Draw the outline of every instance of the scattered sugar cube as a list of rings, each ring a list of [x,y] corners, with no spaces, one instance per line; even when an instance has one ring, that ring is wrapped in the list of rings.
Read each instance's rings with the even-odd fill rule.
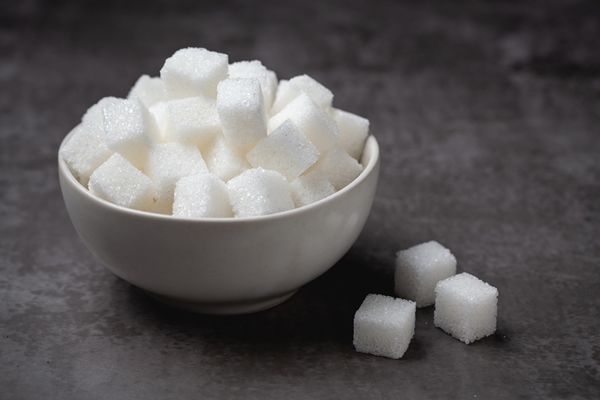
[[[109,158],[113,153],[107,146],[105,133],[101,125],[88,121],[80,124],[72,130],[72,135],[61,149],[59,153],[69,166],[72,172],[82,185],[87,186],[91,173]]]
[[[228,144],[239,149],[247,149],[262,139],[267,136],[267,118],[260,84],[258,80],[254,78],[231,78],[220,82],[218,86],[217,104],[217,108],[224,136]]]
[[[229,78],[255,78],[259,80],[261,87],[266,110],[269,110],[273,103],[277,88],[277,77],[274,71],[268,70],[259,60],[255,60],[251,61],[242,61],[233,63],[229,65]]]
[[[129,208],[140,210],[147,210],[151,205],[153,201],[153,188],[152,181],[144,174],[118,153],[115,153],[105,162],[96,169],[92,174],[89,181],[89,189],[92,194],[118,205]]]
[[[333,145],[315,164],[314,169],[317,169],[321,171],[333,185],[337,191],[341,190],[351,182],[362,172],[363,168],[357,161],[342,149],[336,145]]]
[[[288,181],[292,181],[299,176],[307,169],[319,159],[319,153],[316,148],[295,125],[291,120],[287,120],[279,126],[269,135],[263,139],[245,155],[247,159],[253,167],[261,167],[279,172],[285,176]]]
[[[159,102],[168,100],[167,99],[165,88],[161,78],[157,77],[151,77],[147,75],[141,75],[138,79],[130,91],[127,97],[129,99],[138,98],[143,103],[146,108],[149,108]]]
[[[210,51],[203,48],[185,48],[177,51],[169,58],[165,62],[160,72],[161,79],[163,80],[167,95],[172,99],[199,96],[204,96],[215,99],[217,93],[217,86],[220,81],[226,79],[228,75],[228,55]]]
[[[456,259],[450,251],[437,242],[431,241],[414,246],[408,249],[397,252],[396,257],[395,282],[395,292],[397,296],[415,301],[418,308],[429,306],[435,303],[435,287],[438,282],[456,274]]]
[[[173,100],[168,102],[169,130],[173,140],[183,143],[196,144],[201,150],[221,131],[221,127],[215,101],[204,97],[191,97],[189,98],[179,99]]]
[[[298,127],[321,153],[332,147],[339,138],[340,134],[338,127],[334,120],[314,103],[308,95],[301,93],[282,110],[269,119],[269,132],[273,131],[286,120],[289,119]]]
[[[462,273],[440,281],[435,288],[435,299],[434,324],[457,339],[467,344],[493,334],[496,329],[498,290],[494,287],[467,273]]]
[[[357,352],[398,359],[404,355],[414,334],[415,327],[416,307],[414,302],[407,300],[376,294],[368,294],[355,314],[354,321],[354,333],[353,342]]]
[[[297,208],[313,203],[329,196],[335,193],[335,188],[320,170],[314,170],[300,176],[291,182],[290,185],[292,192],[292,197]]]
[[[204,174],[193,175],[181,178],[176,184],[174,193],[173,214],[175,216],[191,218],[217,218],[232,217],[233,215],[226,184],[215,175],[210,173],[202,173]]]
[[[233,178],[227,183],[231,202],[235,217],[244,217],[265,215],[290,210],[294,208],[294,204],[291,194],[290,187],[284,176],[275,171],[263,169],[259,167],[246,170],[241,174]]]
[[[104,118],[104,127],[108,147],[115,152],[119,153],[140,170],[144,169],[149,146],[154,142],[160,141],[160,132],[153,117],[138,99],[122,100],[108,104],[103,110]]]
[[[365,142],[369,132],[369,120],[349,112],[338,109],[333,109],[332,111],[333,117],[337,124],[340,131],[340,137],[337,143],[337,145],[346,151],[351,156],[357,160],[360,160],[363,150]]]
[[[175,185],[182,177],[208,172],[206,165],[198,148],[193,145],[186,145],[175,142],[158,144],[151,148],[148,155],[147,174],[152,180],[156,188],[156,200],[160,208],[170,213],[173,201]]]
[[[225,182],[252,167],[246,159],[243,153],[232,147],[227,144],[222,134],[219,134],[204,154],[205,154],[205,161],[210,172],[216,175]]]
[[[92,123],[98,125],[103,128],[104,124],[104,120],[103,109],[108,105],[117,103],[123,100],[123,99],[108,96],[101,99],[95,104],[88,109],[82,118],[82,122],[87,123]]]

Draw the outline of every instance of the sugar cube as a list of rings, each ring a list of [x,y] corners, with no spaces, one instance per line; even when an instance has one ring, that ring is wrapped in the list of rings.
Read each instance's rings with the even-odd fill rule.
[[[169,115],[168,101],[160,101],[150,107],[148,110],[152,115],[156,121],[156,125],[160,133],[160,138],[156,142],[165,142],[172,141],[172,133]]]
[[[120,100],[107,105],[103,110],[104,118],[104,127],[108,147],[115,152],[118,152],[137,168],[143,170],[145,165],[148,148],[154,142],[160,141],[160,132],[153,117],[137,98],[130,100]]]
[[[109,105],[117,103],[123,100],[123,99],[108,96],[101,99],[96,103],[88,109],[82,118],[82,122],[87,123],[92,123],[98,125],[103,128],[104,124],[104,120],[103,109]]]
[[[282,110],[302,92],[288,81],[290,80],[280,80],[277,88],[275,96],[274,101],[269,111],[269,116],[274,116]]]
[[[72,135],[61,149],[60,154],[70,167],[72,172],[82,185],[87,186],[91,173],[109,158],[114,153],[107,147],[106,140],[106,136],[102,126],[91,122],[82,122],[71,131]]]
[[[330,90],[308,75],[304,74],[304,75],[297,76],[289,80],[289,83],[301,92],[307,94],[320,108],[325,109],[331,107],[333,98],[333,94]]]
[[[248,149],[263,138],[267,136],[267,118],[260,83],[256,78],[231,78],[220,82],[218,86],[217,105],[217,109],[224,136],[228,144],[239,149]]]
[[[262,90],[264,103],[267,110],[271,108],[274,100],[277,88],[277,77],[274,71],[268,70],[259,60],[255,60],[251,61],[242,61],[233,63],[229,65],[229,78],[255,78],[259,80]]]
[[[326,109],[332,106],[333,95],[331,91],[310,76],[306,75],[300,75],[289,80],[284,80],[280,81],[276,94],[276,98],[271,111],[271,115],[274,115],[284,108],[299,95],[303,93],[310,97],[312,101],[322,109]]]
[[[201,150],[221,131],[221,127],[218,116],[215,101],[204,97],[191,97],[187,98],[172,100],[167,103],[169,123],[169,130],[172,140],[182,143],[196,144]]]
[[[130,91],[127,97],[129,99],[138,98],[143,103],[146,108],[149,108],[159,102],[167,100],[165,88],[161,78],[159,77],[151,77],[147,75],[141,75],[138,79]]]
[[[321,153],[332,147],[339,138],[340,134],[337,125],[333,119],[316,105],[307,94],[301,93],[282,110],[278,113],[269,119],[268,127],[270,133],[289,118],[299,128]]]
[[[302,207],[323,199],[335,193],[335,188],[320,170],[314,170],[300,176],[291,182],[290,185],[292,192],[292,197],[297,208],[298,207]]]
[[[462,273],[438,282],[435,292],[434,324],[457,339],[467,344],[493,334],[496,329],[498,290],[494,287],[467,273]]]
[[[180,49],[164,61],[159,78],[141,74],[125,98],[105,97],[89,108],[59,152],[74,175],[83,185],[88,185],[91,175],[113,155],[118,155],[152,181],[152,202],[144,210],[166,214],[173,213],[176,183],[182,181],[178,203],[197,208],[203,198],[185,194],[200,190],[195,179],[183,179],[194,175],[211,173],[226,186],[234,216],[265,215],[311,204],[332,194],[349,184],[363,170],[359,161],[368,131],[368,121],[361,117],[332,107],[333,95],[329,89],[307,74],[278,82],[275,72],[268,69],[258,60],[234,62],[230,64],[227,54],[192,47]],[[203,186],[208,192],[220,185],[210,178]],[[210,211],[187,211],[180,212],[197,215],[209,215]]]
[[[153,201],[153,187],[152,182],[149,177],[144,174],[118,153],[115,153],[105,162],[96,169],[92,174],[89,181],[89,189],[92,194],[118,205],[129,208],[140,210],[147,210],[151,205]]]
[[[238,217],[244,217],[265,215],[290,210],[294,208],[294,204],[291,194],[290,187],[284,176],[275,171],[263,169],[259,167],[246,170],[241,174],[233,178],[227,183],[231,202],[235,216]]]
[[[147,174],[152,180],[156,188],[156,201],[162,209],[169,213],[172,206],[176,182],[183,177],[208,172],[206,165],[198,148],[193,145],[186,145],[175,142],[158,144],[151,148],[148,155]]]
[[[215,175],[210,173],[204,173],[181,178],[176,184],[174,193],[173,214],[175,216],[191,218],[217,218],[232,217],[233,215],[226,184]]]
[[[333,145],[315,164],[314,169],[321,170],[326,177],[333,185],[337,191],[341,190],[351,182],[362,172],[363,168],[358,162],[342,149],[336,145]]]
[[[434,304],[435,300],[435,287],[438,282],[456,274],[456,259],[450,251],[436,241],[430,241],[430,242],[419,244],[408,249],[397,252],[396,257],[395,282],[395,292],[397,296],[411,300],[416,302],[417,307],[425,307]]]
[[[163,80],[167,95],[171,98],[180,98],[200,96],[204,96],[215,99],[217,92],[217,86],[220,81],[227,78],[228,72],[228,56],[225,54],[213,52],[203,48],[185,48],[177,51],[170,57],[165,62],[160,72],[161,79]]]
[[[346,151],[351,156],[357,160],[360,160],[366,139],[369,132],[369,120],[349,112],[338,109],[333,109],[332,112],[333,117],[337,124],[340,132],[340,137],[336,144]]]
[[[243,153],[232,147],[227,144],[222,134],[219,134],[208,148],[205,153],[204,159],[210,172],[216,175],[225,182],[238,175],[247,169],[252,168]]]
[[[269,135],[263,139],[245,155],[247,159],[253,167],[260,167],[277,171],[284,175],[289,182],[300,176],[307,169],[319,159],[319,153],[316,148],[295,125],[291,120],[287,120],[279,126]]]
[[[405,353],[414,334],[415,327],[416,307],[414,302],[407,300],[376,294],[368,294],[355,314],[354,321],[354,330],[353,341],[356,351],[395,359],[401,358]]]

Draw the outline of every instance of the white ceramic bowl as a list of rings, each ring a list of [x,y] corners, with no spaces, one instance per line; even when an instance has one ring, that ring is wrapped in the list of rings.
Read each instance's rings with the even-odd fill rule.
[[[217,314],[233,314],[253,312],[274,306],[288,299],[302,286],[327,271],[348,251],[362,230],[372,206],[379,174],[379,148],[375,138],[371,135],[367,140],[362,160],[365,169],[357,179],[334,195],[305,207],[267,216],[224,219],[187,219],[127,209],[95,197],[75,179],[65,161],[59,156],[59,175],[61,188],[68,213],[77,232],[87,247],[104,266],[121,278],[146,291],[153,297],[169,305],[197,312]]]

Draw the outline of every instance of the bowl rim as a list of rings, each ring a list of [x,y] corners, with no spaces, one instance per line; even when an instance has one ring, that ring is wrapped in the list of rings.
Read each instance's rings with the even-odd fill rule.
[[[355,179],[342,189],[325,198],[305,206],[299,207],[289,210],[266,215],[241,217],[196,218],[182,217],[133,209],[117,205],[94,195],[76,179],[67,163],[61,155],[60,151],[71,137],[73,133],[72,131],[64,137],[59,147],[58,156],[58,166],[59,174],[66,178],[66,182],[69,184],[80,194],[97,205],[125,215],[182,223],[198,224],[199,223],[227,224],[236,223],[236,224],[279,219],[289,217],[307,212],[314,208],[316,208],[333,201],[351,191],[373,173],[379,162],[380,153],[378,143],[375,137],[370,132],[365,141],[364,148],[361,158],[361,163],[363,166],[363,170]],[[366,166],[363,163],[366,151],[370,153],[370,157]]]

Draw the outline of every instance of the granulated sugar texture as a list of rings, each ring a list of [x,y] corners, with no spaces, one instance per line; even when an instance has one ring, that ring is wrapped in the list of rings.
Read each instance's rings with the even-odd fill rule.
[[[496,330],[497,312],[498,290],[494,287],[467,273],[462,273],[438,282],[435,291],[436,297],[435,301],[434,324],[459,340],[467,344],[493,334]]]
[[[437,283],[441,280],[456,274],[456,260],[450,251],[437,242],[431,241],[414,246],[406,250],[398,251],[396,259],[395,282],[395,292],[397,296],[415,301],[418,308],[433,305],[435,301],[435,288]]]
[[[376,294],[369,294],[355,314],[354,323],[354,344],[356,351],[391,358],[402,358],[414,334],[416,308],[429,306],[435,303],[434,318],[434,325],[462,342],[468,344],[495,333],[497,318],[498,290],[494,287],[467,273],[455,275],[457,262],[451,251],[434,240],[397,252],[395,274],[395,294],[408,300]]]
[[[402,358],[414,334],[416,306],[414,302],[377,294],[369,294],[356,313],[354,319],[354,344],[356,351],[395,359]]]
[[[230,63],[227,55],[201,48],[185,48],[178,51],[166,60],[159,77],[141,76],[131,89],[127,99],[109,97],[102,99],[88,110],[59,153],[75,177],[95,195],[124,207],[188,218],[221,218],[265,215],[304,206],[320,200],[344,188],[362,172],[363,166],[359,162],[369,130],[369,120],[332,106],[333,92],[307,74],[278,82],[276,74],[257,60]]]

